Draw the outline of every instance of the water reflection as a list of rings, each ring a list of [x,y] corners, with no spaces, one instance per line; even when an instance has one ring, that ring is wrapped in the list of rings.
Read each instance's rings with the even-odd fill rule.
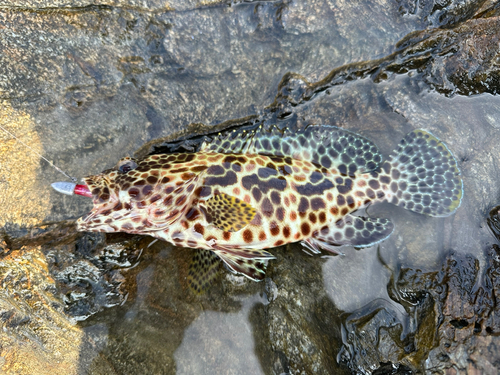
[[[255,354],[254,335],[259,335],[259,327],[253,327],[249,320],[249,313],[256,303],[262,303],[266,301],[258,294],[242,299],[242,309],[236,313],[226,313],[210,311],[203,311],[185,330],[181,345],[177,349],[174,354],[177,374],[204,374],[208,373],[231,374],[263,374],[259,359]]]
[[[138,311],[144,304],[148,295],[149,291],[149,287],[152,281],[155,265],[148,265],[145,269],[138,273],[137,277],[136,275],[137,288],[135,292],[136,296],[135,300],[133,301],[133,305],[128,308],[124,316],[125,320],[129,322],[137,318]]]
[[[387,285],[390,279],[390,272],[380,261],[377,251],[377,247],[366,248],[358,251],[348,247],[342,250],[346,252],[345,256],[330,257],[323,265],[322,270],[325,291],[337,308],[343,311],[350,312],[358,309],[367,304],[374,299],[379,298],[389,300],[389,296],[387,292]]]

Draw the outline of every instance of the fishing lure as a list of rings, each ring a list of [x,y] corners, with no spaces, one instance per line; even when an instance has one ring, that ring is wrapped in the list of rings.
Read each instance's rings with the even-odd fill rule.
[[[337,253],[338,246],[368,247],[386,239],[395,227],[389,219],[354,216],[355,211],[372,203],[387,202],[423,214],[440,217],[452,214],[459,207],[463,193],[461,174],[455,159],[445,144],[425,130],[415,130],[406,135],[397,148],[385,162],[374,143],[359,135],[335,126],[311,126],[294,133],[274,127],[258,129],[240,134],[234,132],[216,137],[212,142],[203,144],[198,152],[151,155],[142,160],[124,158],[113,168],[83,179],[85,184],[57,183],[53,185],[59,191],[92,197],[94,206],[92,211],[77,221],[78,231],[123,232],[149,235],[179,246],[207,250],[224,261],[229,269],[255,280],[263,279],[267,262],[274,257],[266,249],[298,241],[315,254],[322,249]]]

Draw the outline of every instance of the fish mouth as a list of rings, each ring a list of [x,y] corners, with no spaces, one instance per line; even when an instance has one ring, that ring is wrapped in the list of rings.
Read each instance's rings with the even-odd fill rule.
[[[119,202],[118,196],[114,190],[110,188],[111,183],[108,179],[100,175],[90,176],[83,179],[84,185],[78,185],[80,192],[77,192],[75,187],[75,194],[83,195],[92,198],[93,204],[92,210],[87,214],[77,220],[77,224],[78,230],[89,230],[89,229],[108,217],[116,210],[116,207]]]

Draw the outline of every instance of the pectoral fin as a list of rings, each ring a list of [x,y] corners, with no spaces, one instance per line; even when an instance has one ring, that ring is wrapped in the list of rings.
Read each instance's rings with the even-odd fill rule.
[[[216,194],[206,201],[207,221],[218,228],[224,231],[235,232],[240,230],[251,222],[255,215],[256,211],[252,206],[233,196],[222,193],[223,194]]]
[[[255,281],[260,281],[264,279],[267,262],[271,259],[275,259],[275,257],[270,253],[264,250],[236,249],[229,247],[219,247],[218,249],[214,249],[214,252],[223,260],[226,265],[232,272],[239,273]]]

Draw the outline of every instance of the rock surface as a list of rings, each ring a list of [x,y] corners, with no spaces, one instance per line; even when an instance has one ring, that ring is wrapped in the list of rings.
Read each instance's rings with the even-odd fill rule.
[[[385,303],[373,308],[357,311],[345,317],[343,329],[347,337],[340,355],[342,361],[346,362],[354,372],[366,372],[366,368],[375,368],[381,363],[391,363],[404,366],[405,371],[435,371],[439,369],[448,373],[470,373],[493,374],[498,373],[499,356],[497,335],[499,327],[498,320],[500,306],[496,303],[499,288],[500,246],[495,242],[487,252],[487,262],[482,272],[477,259],[471,255],[462,256],[454,252],[448,253],[443,260],[439,271],[423,272],[417,269],[403,268],[397,271],[388,287],[391,299],[404,308],[404,312],[398,311],[393,305]],[[499,220],[498,207],[491,211],[489,222],[498,239]]]
[[[497,145],[500,134],[499,63],[500,9],[496,1],[388,1],[346,2],[333,0],[293,1],[55,1],[0,1],[0,125],[32,148],[32,152],[0,129],[0,225],[2,229],[0,248],[0,322],[5,333],[0,340],[0,367],[4,373],[126,374],[216,373],[227,374],[407,374],[431,371],[496,374],[498,366],[500,231],[498,208],[487,214],[497,202],[500,158]],[[425,217],[385,205],[370,207],[369,215],[387,217],[397,224],[393,235],[377,247],[362,250],[342,249],[344,256],[309,257],[296,244],[272,250],[278,259],[271,262],[265,282],[254,283],[221,269],[221,276],[205,294],[195,295],[185,280],[194,250],[180,249],[147,237],[76,233],[72,220],[89,210],[88,200],[58,195],[48,185],[64,178],[36,154],[42,154],[69,173],[81,177],[108,168],[125,155],[194,150],[214,132],[272,124],[293,129],[320,123],[342,126],[372,139],[387,157],[408,130],[424,127],[446,142],[457,158],[465,181],[465,199],[456,215],[443,219]]]

